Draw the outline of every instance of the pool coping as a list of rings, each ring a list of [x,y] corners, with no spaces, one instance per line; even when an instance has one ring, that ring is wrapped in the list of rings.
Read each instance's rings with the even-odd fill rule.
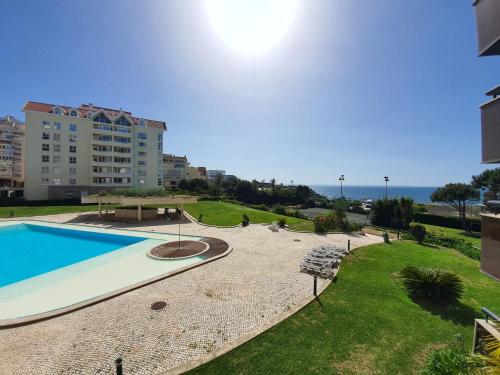
[[[226,256],[234,249],[229,244],[228,249],[223,253],[196,263],[191,265],[185,266],[163,274],[115,290],[78,303],[42,313],[24,317],[11,319],[6,319],[0,320],[0,330],[13,328],[61,316],[110,299],[128,292],[176,275],[198,267]],[[107,231],[108,228],[93,227],[85,225],[58,223],[40,220],[20,219],[14,219],[12,220],[2,220],[2,222],[8,221],[17,222],[25,222],[30,221],[56,225],[83,227],[98,229]],[[141,233],[147,235],[148,233],[167,234],[173,234],[164,232],[150,232],[137,230],[117,229],[112,229],[117,231]],[[194,237],[199,238],[199,236],[183,235],[185,237]]]

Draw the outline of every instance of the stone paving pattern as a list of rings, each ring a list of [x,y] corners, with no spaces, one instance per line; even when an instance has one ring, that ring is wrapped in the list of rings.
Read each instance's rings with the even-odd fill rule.
[[[336,234],[322,236],[284,231],[272,232],[264,225],[251,225],[245,228],[216,228],[190,223],[182,225],[182,233],[219,238],[228,242],[233,250],[228,256],[180,274],[63,316],[21,327],[0,330],[0,375],[41,374],[114,374],[114,361],[119,356],[123,357],[125,375],[157,374],[203,356],[246,334],[252,332],[310,296],[312,292],[312,277],[299,272],[301,258],[314,246],[325,244],[346,245],[349,238],[353,248],[381,241],[379,237]],[[160,223],[124,224],[108,223],[94,225],[150,231],[177,233],[177,225],[155,225]],[[82,222],[87,215],[65,214],[46,216],[37,219],[73,223]],[[151,304],[164,300],[168,305],[160,311],[151,311]]]

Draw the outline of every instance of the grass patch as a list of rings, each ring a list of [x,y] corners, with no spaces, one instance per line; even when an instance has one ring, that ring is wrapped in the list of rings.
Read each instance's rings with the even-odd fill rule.
[[[466,233],[463,230],[443,227],[426,224],[420,224],[424,225],[427,231],[435,235],[454,238],[461,239],[468,242],[476,247],[481,247],[481,234],[477,232]]]
[[[377,244],[358,249],[344,260],[337,280],[322,295],[319,302],[314,302],[299,312],[248,343],[192,371],[191,374],[218,374],[222,373],[253,374],[275,373],[280,374],[299,373],[314,374],[419,374],[431,349],[445,346],[456,334],[463,334],[466,343],[471,343],[473,332],[473,318],[481,316],[480,307],[487,306],[494,311],[500,311],[500,290],[498,283],[479,272],[479,262],[468,258],[452,249],[436,248],[405,241],[398,241],[391,244]],[[463,279],[464,293],[459,305],[444,307],[423,304],[410,298],[397,274],[407,265],[420,265],[426,267],[438,267],[455,273]]]
[[[200,202],[184,205],[184,209],[197,220],[199,215],[203,213],[203,223],[211,225],[224,226],[233,226],[241,223],[243,214],[247,214],[250,219],[250,223],[271,223],[278,220],[282,215],[275,214],[271,212],[259,210],[231,203],[216,201],[200,201]],[[313,230],[313,223],[309,220],[285,216],[286,222],[290,228],[296,230]]]
[[[69,213],[73,213],[95,211],[99,210],[97,205],[61,205],[59,206],[55,205],[53,206],[26,206],[4,207],[0,207],[0,217],[5,218],[10,217],[10,210],[14,211],[14,217],[25,217],[36,216],[49,215]],[[111,204],[109,207],[112,208]]]

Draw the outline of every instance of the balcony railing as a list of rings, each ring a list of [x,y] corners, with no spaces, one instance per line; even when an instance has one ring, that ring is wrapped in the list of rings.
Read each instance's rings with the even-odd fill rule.
[[[482,157],[482,163],[500,163],[500,87],[498,87],[487,93],[494,98],[481,106]]]
[[[496,0],[474,0],[473,4],[475,8],[477,28],[478,35],[479,53],[480,56],[500,55],[500,1]]]

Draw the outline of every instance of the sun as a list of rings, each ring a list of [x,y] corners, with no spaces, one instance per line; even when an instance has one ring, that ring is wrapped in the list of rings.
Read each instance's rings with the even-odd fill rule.
[[[267,51],[273,46],[280,41],[289,29],[297,13],[298,0],[204,0],[209,20],[219,37],[231,48],[241,53],[249,55],[259,55]]]

